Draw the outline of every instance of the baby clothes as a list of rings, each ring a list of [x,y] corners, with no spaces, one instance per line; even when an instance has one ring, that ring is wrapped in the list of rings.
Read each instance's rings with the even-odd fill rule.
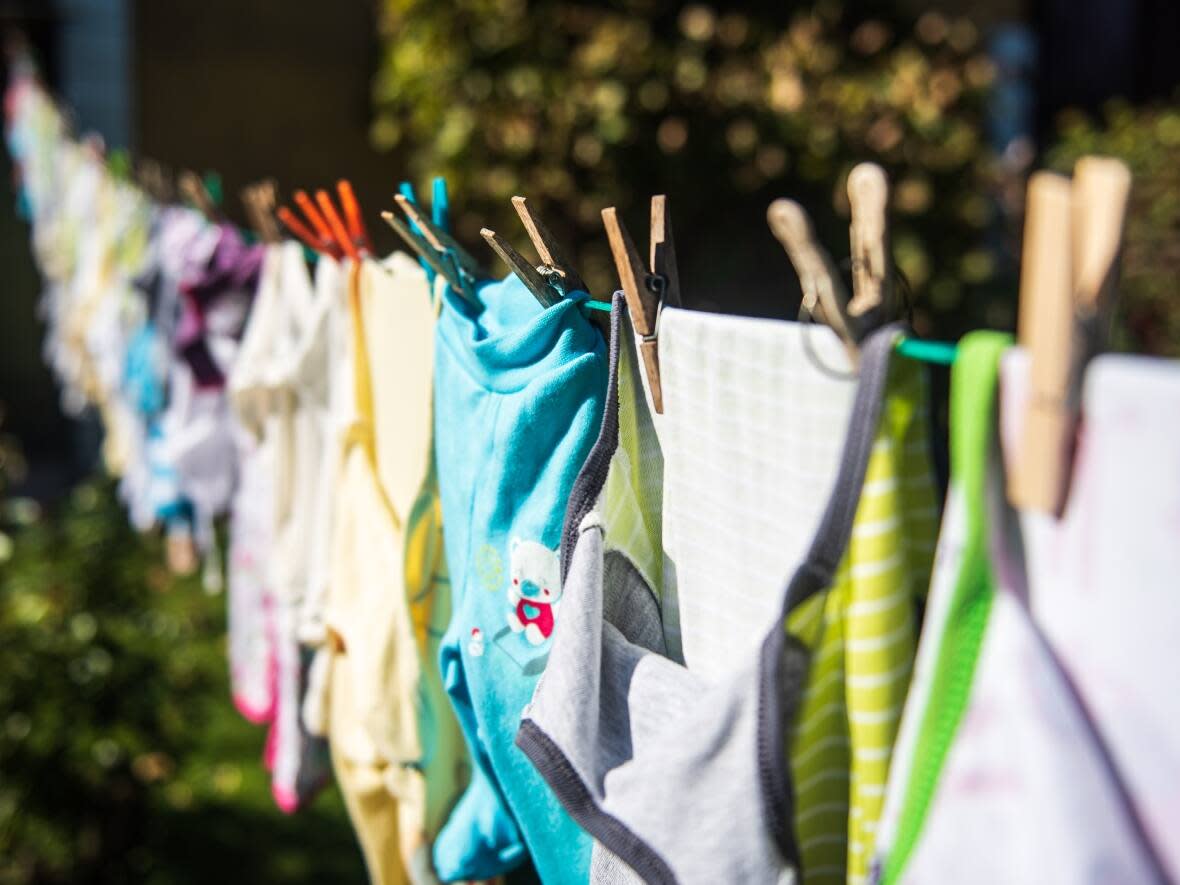
[[[313,495],[316,502],[309,527],[305,585],[298,620],[298,636],[305,645],[321,648],[326,640],[324,617],[327,590],[330,582],[332,529],[339,469],[342,458],[343,434],[353,419],[355,393],[350,348],[347,277],[341,264],[327,256],[321,256],[316,264],[312,308],[293,359],[294,370],[301,395],[301,408],[313,417],[319,429],[320,449]],[[309,726],[321,717],[314,716],[309,719]]]
[[[334,529],[333,569],[325,618],[334,642],[329,681],[329,724],[333,763],[374,882],[433,882],[429,845],[465,778],[460,738],[432,660],[424,659],[443,626],[435,621],[434,603],[446,584],[438,580],[439,532],[437,493],[433,489],[430,414],[433,313],[424,274],[413,260],[398,254],[383,265],[368,260],[350,269],[350,305],[353,321],[354,398],[356,418],[346,433]]]
[[[663,540],[666,564],[663,570],[662,609],[669,652],[709,679],[723,677],[742,662],[778,614],[782,578],[799,562],[831,488],[839,457],[838,441],[847,425],[856,380],[840,339],[827,327],[665,308],[660,315],[659,353],[664,404],[658,427],[664,455]]]
[[[402,857],[412,883],[435,882],[430,846],[469,777],[469,763],[463,737],[443,686],[437,662],[440,643],[450,617],[450,586],[444,554],[441,515],[433,448],[433,363],[435,310],[423,271],[412,258],[397,252],[381,264],[364,264],[361,291],[367,357],[372,379],[376,461],[381,485],[395,514],[404,514],[402,554],[403,598],[407,606],[419,660],[416,680],[410,682],[411,672],[397,690],[416,699],[419,756],[415,764],[391,769],[385,780],[398,805]],[[385,590],[396,590],[387,579]]]
[[[187,522],[191,515],[181,493],[175,468],[168,461],[160,419],[167,404],[167,388],[172,358],[171,340],[179,309],[179,287],[183,256],[204,250],[202,233],[210,228],[196,211],[175,207],[162,207],[154,212],[144,265],[132,281],[146,305],[148,313],[144,323],[132,336],[125,359],[123,378],[124,395],[139,418],[138,438],[120,485],[120,494],[127,505],[132,524],[143,531],[160,521],[171,523]]]
[[[231,686],[236,707],[252,722],[261,723],[272,721],[277,699],[277,619],[273,588],[270,583],[270,556],[274,538],[275,468],[274,441],[265,434],[266,420],[270,407],[270,392],[266,382],[267,366],[282,307],[279,287],[280,255],[268,249],[261,271],[259,286],[239,354],[229,377],[228,389],[237,419],[233,435],[240,464],[239,479],[231,511],[228,568],[228,625]]]
[[[274,521],[267,571],[268,586],[273,590],[277,679],[273,743],[272,791],[280,808],[290,813],[314,796],[330,774],[326,742],[306,731],[300,713],[310,661],[297,639],[297,620],[306,578],[305,559],[308,526],[315,503],[308,494],[308,474],[313,485],[320,448],[314,417],[301,404],[293,364],[294,353],[312,308],[312,286],[300,245],[289,241],[269,249],[277,253],[279,320],[272,332],[265,374],[270,395],[264,435],[273,442],[274,499],[271,511]]]
[[[279,806],[289,813],[309,799],[327,778],[327,752],[323,741],[308,735],[301,722],[300,710],[308,662],[297,639],[296,620],[303,587],[298,584],[301,547],[289,537],[301,525],[292,508],[304,449],[311,449],[313,459],[319,450],[306,422],[300,422],[297,394],[291,379],[290,358],[311,305],[311,287],[301,249],[293,243],[267,247],[255,310],[245,336],[239,366],[231,381],[231,393],[243,424],[240,445],[243,489],[251,496],[237,501],[231,559],[231,611],[236,611],[242,636],[234,643],[245,652],[240,683],[255,688],[261,684],[267,702],[261,713],[272,720],[267,754],[272,774],[272,791]],[[246,713],[256,719],[260,714],[246,706]]]
[[[823,658],[838,647],[824,643],[811,650],[772,620],[760,649],[747,654],[745,664],[723,678],[705,679],[659,653],[659,626],[639,575],[623,558],[604,556],[601,520],[589,509],[595,496],[583,493],[581,513],[571,504],[569,525],[579,525],[566,583],[566,608],[557,629],[549,664],[516,738],[573,816],[610,851],[599,870],[610,869],[619,859],[647,882],[781,882],[801,865],[803,818],[791,812],[793,797],[802,795],[800,783],[792,796],[785,751],[788,733],[807,727],[794,713],[817,689],[817,678],[826,677]],[[890,385],[897,390],[883,406],[889,354],[897,329],[890,327],[867,340],[862,351],[861,381],[835,491],[808,553],[780,602],[781,617],[803,610],[813,600],[840,599],[847,576],[866,560],[841,563],[856,521],[862,540],[884,536],[867,560],[879,575],[902,544],[879,524],[897,504],[883,496],[901,473],[915,402],[910,365]],[[594,456],[586,462],[601,487],[605,477]],[[615,432],[609,414],[601,438],[610,440]],[[839,827],[850,826],[846,795]],[[848,709],[863,709],[867,703],[850,695]],[[861,597],[880,609],[887,596]],[[849,834],[836,833],[842,851]],[[751,784],[761,799],[750,801]],[[880,745],[867,744],[879,757]]]
[[[312,309],[292,359],[292,368],[300,393],[300,408],[316,424],[320,450],[309,492],[315,503],[309,515],[304,588],[295,623],[298,639],[311,656],[301,709],[301,722],[310,733],[326,737],[328,731],[328,688],[331,653],[325,621],[328,589],[330,584],[334,515],[337,507],[339,470],[343,457],[344,434],[354,418],[355,402],[347,279],[341,264],[327,256],[321,256],[316,265]]]
[[[1160,882],[1169,880],[1142,825],[1143,818],[1092,716],[1093,709],[1027,606],[1039,590],[1025,569],[1018,521],[1006,502],[997,444],[996,393],[1000,358],[1010,339],[995,333],[975,333],[961,342],[951,384],[951,486],[913,688],[907,703],[877,845],[879,876],[885,882],[945,882],[951,869],[956,880],[970,882]],[[1074,603],[1083,602],[1082,584],[1072,584]],[[1087,480],[1073,488],[1085,501]],[[1101,387],[1087,384],[1087,397]],[[1094,413],[1101,429],[1102,409]]]
[[[1180,811],[1180,702],[1175,687],[1175,638],[1180,635],[1180,607],[1176,599],[1180,560],[1180,363],[1125,355],[1102,355],[1086,367],[1080,428],[1066,512],[1059,520],[1043,513],[1021,512],[1030,611],[1077,687],[1130,794],[1155,849],[1162,855],[1168,878],[1180,881],[1180,847],[1173,836]],[[1001,416],[1006,460],[1018,457],[1028,386],[1027,354],[1013,350],[1003,362]]]
[[[489,878],[523,862],[526,848],[545,882],[585,882],[591,842],[568,817],[512,739],[550,650],[550,636],[562,617],[558,550],[564,509],[575,477],[590,447],[601,416],[607,364],[602,339],[571,298],[544,310],[515,276],[479,288],[480,310],[473,307],[445,287],[435,344],[435,442],[453,612],[440,652],[441,672],[476,764],[472,782],[435,843],[435,865],[441,879]]]
[[[844,347],[830,328],[670,309],[662,312],[660,342],[665,411],[658,424],[665,454],[663,614],[666,639],[673,658],[681,647],[687,667],[710,681],[727,675],[777,615],[779,593],[774,576],[788,573],[800,557],[834,478],[839,438],[848,419],[854,380]],[[875,827],[916,644],[914,621],[926,588],[938,518],[926,436],[924,375],[915,364],[894,365],[880,446],[898,448],[873,459],[864,496],[865,517],[851,540],[848,559],[856,568],[842,569],[828,592],[801,605],[791,616],[790,631],[813,653],[809,685],[792,738],[792,762],[797,780],[798,832],[809,881],[866,877]],[[722,597],[716,587],[734,586]]]
[[[226,224],[218,229],[217,245],[205,265],[181,282],[183,305],[173,344],[183,359],[175,363],[170,386],[170,403],[161,424],[170,461],[177,472],[181,491],[194,509],[196,543],[204,551],[214,542],[213,519],[228,510],[236,482],[236,464],[232,417],[223,384],[225,374],[233,364],[251,300],[257,285],[263,254],[260,248],[245,248],[237,231]]]
[[[827,592],[800,603],[788,618],[788,630],[810,651],[811,667],[790,742],[796,832],[808,882],[866,882],[895,738],[909,684],[917,642],[917,617],[929,582],[938,516],[927,442],[925,375],[921,365],[900,359],[891,366],[889,388],[846,556]]]

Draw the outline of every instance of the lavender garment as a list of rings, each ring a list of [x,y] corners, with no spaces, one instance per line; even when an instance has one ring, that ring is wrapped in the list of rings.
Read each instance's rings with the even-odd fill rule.
[[[247,316],[249,303],[257,286],[263,258],[263,246],[247,245],[235,228],[227,224],[219,225],[219,238],[211,256],[196,275],[181,282],[182,306],[174,340],[177,351],[190,367],[200,388],[220,388],[225,384],[225,368],[217,358],[216,337],[239,340]]]

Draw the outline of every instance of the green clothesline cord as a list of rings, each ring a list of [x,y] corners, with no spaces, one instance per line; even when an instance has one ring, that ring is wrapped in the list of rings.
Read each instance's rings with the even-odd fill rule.
[[[592,300],[587,300],[582,303],[586,308],[608,313],[613,309],[611,303],[607,302]]]
[[[923,362],[947,366],[954,365],[957,351],[957,345],[946,342],[926,340],[914,338],[904,338],[894,347],[900,355]]]

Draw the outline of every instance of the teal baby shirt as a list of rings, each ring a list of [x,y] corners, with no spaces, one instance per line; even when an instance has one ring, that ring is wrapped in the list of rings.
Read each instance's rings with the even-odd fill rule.
[[[591,841],[567,814],[514,741],[522,713],[544,668],[561,604],[559,550],[563,519],[570,490],[598,431],[606,392],[607,362],[603,340],[571,298],[544,310],[515,276],[479,289],[480,310],[447,288],[435,332],[435,441],[447,561],[453,586],[452,617],[439,654],[442,675],[475,760],[474,778],[434,845],[435,867],[442,880],[489,878],[520,865],[527,851],[545,883],[587,882]]]

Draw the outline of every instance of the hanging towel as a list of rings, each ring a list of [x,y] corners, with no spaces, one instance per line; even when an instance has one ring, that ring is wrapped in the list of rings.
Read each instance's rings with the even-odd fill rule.
[[[703,677],[718,678],[733,672],[755,647],[780,610],[781,581],[801,559],[832,488],[839,460],[839,441],[847,427],[856,381],[840,339],[826,327],[666,308],[660,314],[659,354],[664,393],[664,412],[657,420],[664,455],[663,542],[666,557],[662,589],[664,621],[670,652]]]

